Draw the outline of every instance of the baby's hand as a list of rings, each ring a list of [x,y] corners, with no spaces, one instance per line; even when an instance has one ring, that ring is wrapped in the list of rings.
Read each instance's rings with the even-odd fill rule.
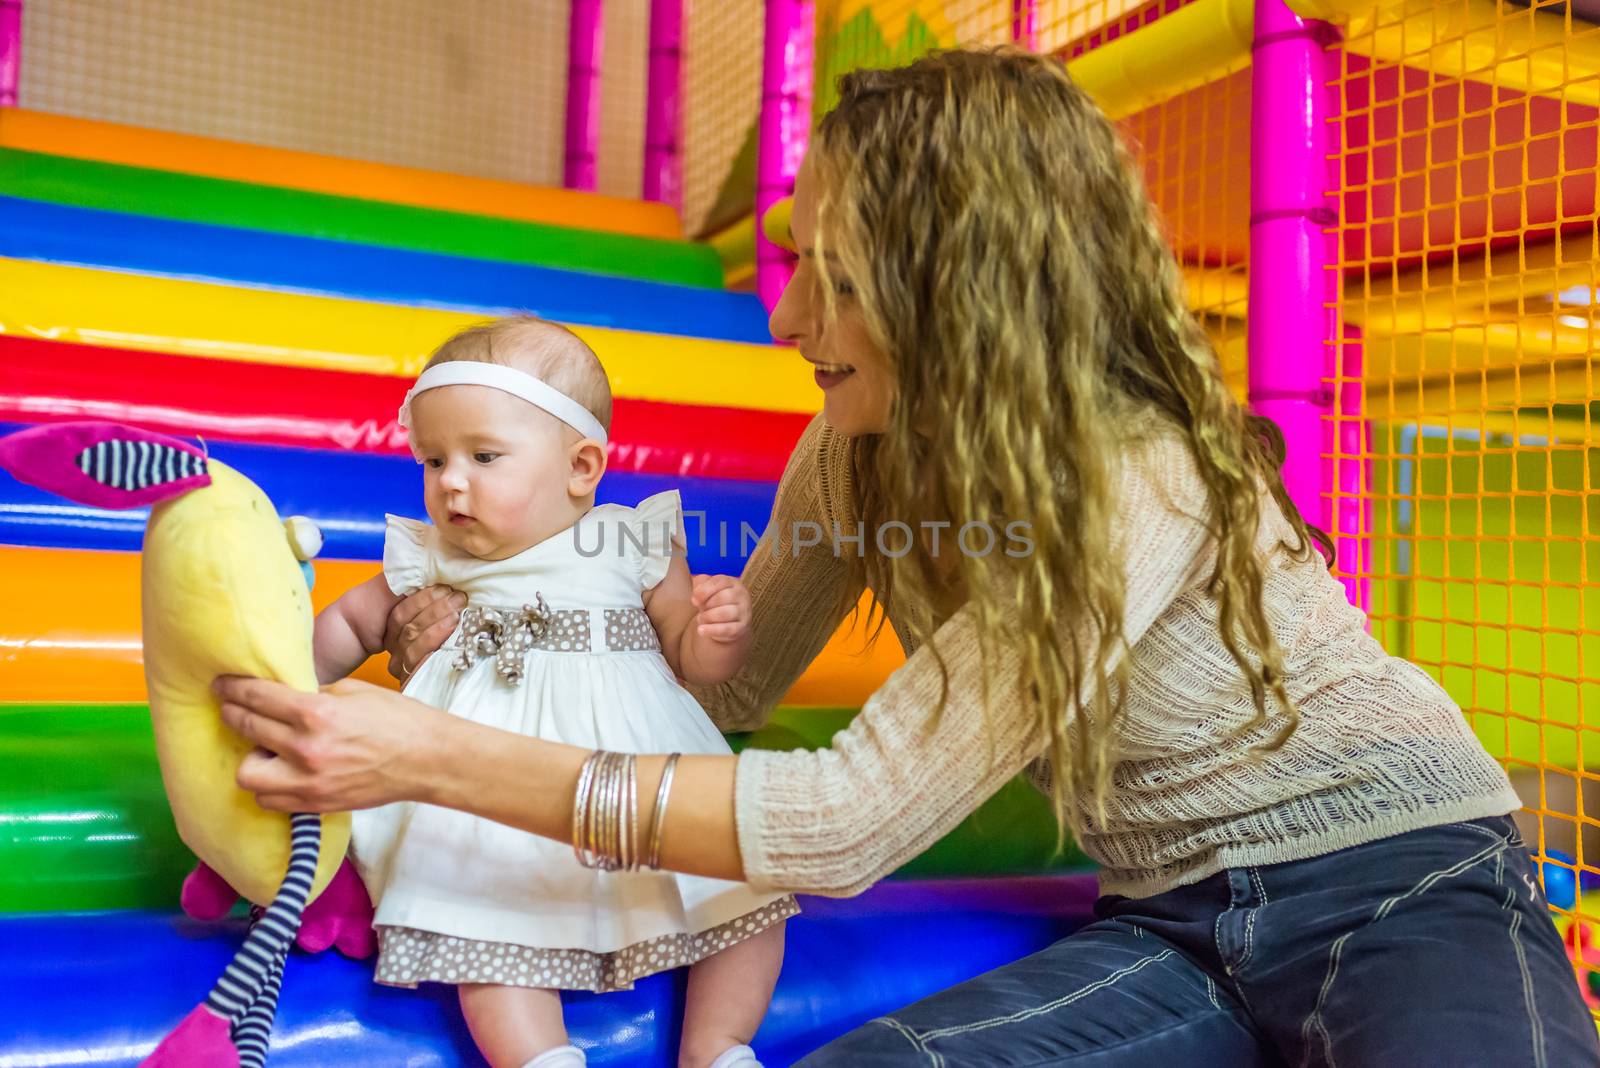
[[[692,603],[697,610],[696,625],[698,634],[710,640],[726,643],[733,643],[741,640],[748,634],[751,622],[751,599],[747,588],[738,578],[724,575],[703,576],[695,575],[693,579]]]

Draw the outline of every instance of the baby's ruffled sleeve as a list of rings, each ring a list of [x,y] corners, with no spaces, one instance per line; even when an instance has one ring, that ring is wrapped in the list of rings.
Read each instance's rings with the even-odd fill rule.
[[[387,514],[383,555],[383,571],[389,587],[397,596],[406,596],[434,583],[433,550],[434,531],[429,523]]]
[[[635,562],[642,588],[651,590],[665,577],[674,554],[683,552],[686,544],[680,495],[677,490],[670,490],[647,497],[635,507],[629,524],[630,536],[625,539],[628,552]]]

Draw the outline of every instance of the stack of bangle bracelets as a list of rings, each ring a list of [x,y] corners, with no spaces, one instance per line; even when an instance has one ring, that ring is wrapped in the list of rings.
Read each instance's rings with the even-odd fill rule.
[[[636,761],[635,755],[596,750],[584,763],[580,772],[574,802],[572,843],[577,860],[586,867],[609,871],[659,870],[662,830],[667,803],[680,753],[672,753],[667,759],[657,792],[656,802],[644,851],[640,853]]]

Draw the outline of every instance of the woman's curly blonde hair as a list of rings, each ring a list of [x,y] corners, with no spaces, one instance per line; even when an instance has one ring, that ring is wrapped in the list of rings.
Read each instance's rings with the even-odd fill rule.
[[[858,565],[880,608],[890,607],[925,642],[938,617],[939,592],[959,578],[975,611],[986,664],[995,641],[1017,643],[1053,767],[1052,796],[1064,828],[1085,817],[1075,796],[1087,792],[1102,816],[1126,672],[1123,574],[1113,541],[1117,464],[1133,428],[1154,418],[1183,434],[1207,488],[1218,555],[1210,584],[1218,602],[1220,635],[1253,694],[1258,727],[1274,698],[1289,718],[1273,744],[1282,745],[1298,721],[1282,682],[1283,658],[1263,609],[1263,561],[1255,547],[1266,486],[1300,536],[1295,552],[1310,553],[1312,534],[1282,490],[1282,438],[1270,423],[1247,416],[1225,387],[1216,353],[1184,303],[1177,265],[1119,133],[1057,60],[1006,49],[936,53],[901,69],[851,72],[839,83],[839,103],[821,122],[810,153],[819,195],[816,260],[831,306],[840,275],[849,281],[871,337],[893,365],[897,394],[888,430],[856,443],[855,505],[868,530],[885,521],[961,523],[1021,517],[1031,522],[1033,551],[1024,558],[962,553],[954,574],[941,573],[926,547],[899,557],[866,555]],[[1097,641],[1081,648],[1076,622],[1092,621]]]

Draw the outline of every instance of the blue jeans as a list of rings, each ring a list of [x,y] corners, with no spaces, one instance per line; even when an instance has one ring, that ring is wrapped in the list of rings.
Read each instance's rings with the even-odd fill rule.
[[[1101,898],[1096,921],[1048,949],[942,992],[849,1033],[800,1062],[804,1068],[1095,1066],[1230,1068],[1271,1065],[1382,1068],[1453,1066],[1600,1066],[1600,1045],[1520,837],[1508,816],[1418,830],[1308,860],[1224,871],[1198,883],[1145,899]]]

